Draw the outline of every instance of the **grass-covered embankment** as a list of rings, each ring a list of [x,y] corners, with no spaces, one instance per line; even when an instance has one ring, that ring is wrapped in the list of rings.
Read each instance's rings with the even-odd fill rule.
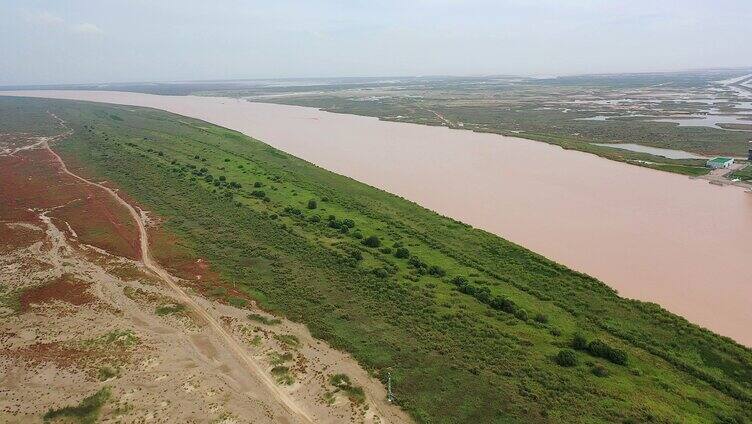
[[[650,304],[620,298],[605,284],[559,265],[503,239],[436,214],[410,202],[307,163],[240,134],[210,124],[154,110],[50,100],[0,99],[0,122],[26,120],[32,132],[41,110],[49,109],[68,122],[75,135],[54,147],[67,160],[83,165],[88,173],[112,182],[145,207],[165,219],[164,228],[177,236],[188,250],[211,262],[225,280],[234,282],[269,308],[307,325],[316,336],[350,353],[383,380],[390,370],[398,403],[420,422],[743,422],[752,419],[752,351]]]

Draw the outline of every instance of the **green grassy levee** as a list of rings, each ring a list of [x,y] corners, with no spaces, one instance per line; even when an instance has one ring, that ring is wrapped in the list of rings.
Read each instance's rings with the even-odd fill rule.
[[[421,423],[577,422],[748,422],[752,417],[752,351],[676,316],[653,304],[624,299],[600,281],[557,264],[501,238],[440,215],[398,197],[325,170],[238,133],[211,124],[155,110],[66,101],[1,98],[0,128],[49,131],[48,110],[63,118],[75,134],[54,146],[67,162],[83,167],[87,174],[113,182],[145,208],[165,219],[163,226],[198,256],[207,259],[225,280],[234,282],[268,309],[307,325],[314,335],[349,353],[383,382],[390,371],[397,403]],[[576,349],[576,366],[557,366],[556,357],[562,348],[569,348],[576,332],[626,353],[627,365],[620,365]],[[491,296],[502,296],[527,313],[509,313],[491,306],[483,295],[471,295],[457,289],[456,276]],[[365,246],[354,234],[379,237],[382,249]],[[407,247],[414,261],[393,255],[397,246]],[[308,209],[310,199],[316,199],[316,209]]]

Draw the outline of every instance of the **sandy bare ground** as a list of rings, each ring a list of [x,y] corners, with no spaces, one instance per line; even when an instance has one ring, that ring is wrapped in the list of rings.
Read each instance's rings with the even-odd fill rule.
[[[283,320],[270,325],[249,319],[249,312],[272,318],[262,311],[229,306],[201,297],[151,259],[144,215],[120,198],[114,190],[71,173],[48,143],[63,140],[67,133],[53,139],[28,137],[24,145],[4,151],[3,155],[23,155],[33,150],[46,150],[57,162],[57,172],[108,193],[137,221],[141,245],[141,262],[123,258],[80,242],[72,228],[48,217],[52,209],[33,211],[34,220],[0,223],[0,317],[0,422],[36,422],[48,410],[76,404],[104,387],[111,387],[112,395],[101,411],[102,422],[278,422],[283,423],[338,422],[386,423],[410,421],[402,411],[386,402],[383,385],[372,378],[348,356],[311,337],[305,327]],[[364,403],[349,399],[328,382],[335,373],[345,373],[367,394]]]

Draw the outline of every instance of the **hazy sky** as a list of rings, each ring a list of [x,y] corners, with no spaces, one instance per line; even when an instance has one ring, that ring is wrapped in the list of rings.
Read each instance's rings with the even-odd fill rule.
[[[752,0],[602,0],[300,0],[237,1],[207,0],[130,0],[66,1],[2,0],[0,7],[0,84],[112,82],[285,77],[522,74],[533,75],[668,70],[694,68],[752,66]]]

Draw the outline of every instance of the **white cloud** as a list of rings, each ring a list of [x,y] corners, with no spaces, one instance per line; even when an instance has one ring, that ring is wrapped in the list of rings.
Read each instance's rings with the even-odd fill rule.
[[[80,23],[82,24],[73,25],[70,29],[74,32],[82,34],[90,34],[99,35],[104,33],[102,29],[95,25],[90,23]]]
[[[40,12],[32,13],[28,13],[26,17],[28,22],[44,25],[59,25],[64,23],[64,20],[62,18],[47,11],[42,11]]]
[[[91,23],[67,24],[63,18],[48,11],[39,11],[37,12],[29,12],[25,13],[26,21],[32,24],[49,27],[59,27],[71,32],[79,34],[96,35],[104,34],[104,31],[96,25]]]

